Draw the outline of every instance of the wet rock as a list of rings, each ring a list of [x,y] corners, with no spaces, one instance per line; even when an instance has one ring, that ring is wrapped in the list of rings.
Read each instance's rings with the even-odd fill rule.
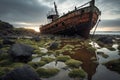
[[[97,54],[103,56],[101,57],[107,58],[110,56],[108,55],[103,52],[97,52]]]
[[[9,39],[4,39],[3,41],[3,45],[11,45],[15,44],[15,41],[13,41]]]
[[[116,48],[119,50],[120,50],[120,45]]]
[[[1,51],[0,49],[0,56],[3,52],[2,49]]]
[[[3,46],[0,42],[0,48],[4,47]]]
[[[109,69],[113,71],[115,71],[119,73],[120,75],[120,59],[115,59],[117,60],[112,60],[106,63],[103,64]]]
[[[111,51],[115,51],[116,49],[112,47],[106,47],[107,49]]]
[[[115,42],[113,40],[115,39],[112,37],[101,37],[96,41],[99,41],[105,44],[113,44]]]
[[[49,78],[58,74],[59,70],[60,69],[52,68],[47,68],[49,69],[41,68],[40,67],[36,69],[36,71],[39,75],[40,77],[45,78]]]
[[[51,36],[50,39],[55,40],[55,37],[53,36]]]
[[[11,71],[4,76],[3,75],[2,80],[40,80],[39,76],[38,75],[34,70],[34,68],[33,70],[30,66],[26,65],[25,66],[18,68],[15,69]]]
[[[49,49],[57,49],[59,45],[60,44],[56,42],[52,42],[49,47]]]
[[[45,48],[39,47],[41,53],[47,53],[49,51]]]
[[[19,61],[26,62],[30,60],[31,60],[32,55],[34,50],[35,49],[30,46],[25,44],[21,44],[17,43],[18,44],[14,44],[10,49],[9,52],[11,56],[14,61]]]
[[[41,40],[39,36],[35,36],[37,37],[34,37],[31,39],[37,42]]]
[[[65,62],[65,63],[68,67],[73,68],[79,68],[80,66],[83,62],[73,59],[70,59]]]
[[[68,77],[74,78],[85,78],[86,76],[86,74],[84,70],[82,69],[74,69],[70,71],[68,75],[70,76]],[[79,79],[81,80],[83,79]]]

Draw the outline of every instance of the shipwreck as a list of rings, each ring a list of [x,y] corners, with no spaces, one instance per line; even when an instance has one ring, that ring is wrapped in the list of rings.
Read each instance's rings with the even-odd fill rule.
[[[95,0],[92,0],[84,4],[79,7],[75,7],[75,9],[61,16],[60,17],[57,9],[57,5],[56,5],[54,1],[54,3],[55,13],[51,12],[53,13],[49,13],[47,16],[47,19],[50,19],[51,21],[50,23],[46,24],[41,27],[40,26],[40,30],[41,34],[45,34],[60,35],[79,35],[84,38],[88,38],[90,34],[90,30],[95,26],[99,18],[99,17],[101,14],[100,10],[95,6]],[[89,4],[88,6],[84,6],[88,4]]]

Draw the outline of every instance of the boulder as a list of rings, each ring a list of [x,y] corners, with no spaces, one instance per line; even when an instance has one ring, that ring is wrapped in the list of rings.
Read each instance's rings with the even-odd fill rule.
[[[11,45],[15,44],[15,41],[13,41],[9,39],[4,39],[3,41],[3,45]]]
[[[0,57],[1,55],[3,52],[4,51],[0,50]]]
[[[49,46],[49,49],[57,49],[59,45],[60,44],[56,42],[52,42]]]
[[[53,36],[51,36],[50,39],[55,40],[55,37]]]
[[[9,72],[5,75],[3,76],[1,80],[41,80],[38,75],[35,71],[34,69],[27,65],[25,65],[25,66],[17,68]]]
[[[109,37],[105,36],[107,37],[101,37],[96,41],[99,41],[105,44],[113,44],[115,42],[113,40],[115,39],[113,37]]]
[[[41,40],[39,36],[35,36],[37,37],[34,37],[31,39],[37,42]]]
[[[0,42],[0,48],[4,47],[3,46]]]
[[[2,54],[2,50],[0,50],[0,56]]]
[[[16,43],[17,44],[15,44],[10,48],[9,52],[13,60],[16,61],[26,62],[30,61],[34,50],[35,49],[30,46],[29,45]]]

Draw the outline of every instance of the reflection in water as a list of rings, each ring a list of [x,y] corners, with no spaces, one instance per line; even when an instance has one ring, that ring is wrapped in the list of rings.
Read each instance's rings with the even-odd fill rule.
[[[96,72],[92,79],[93,80],[120,80],[120,75],[118,73],[111,71],[104,66],[100,64],[97,68]]]
[[[88,80],[91,80],[93,75],[95,74],[97,66],[97,64],[92,61],[91,58],[96,55],[85,53],[79,54],[81,53],[77,53],[71,56],[71,57],[78,60],[83,61],[82,67],[85,71],[86,73],[87,71],[88,76]]]
[[[94,63],[91,59],[92,57],[96,57],[95,53],[91,53],[85,49],[81,49],[81,50],[74,51],[77,53],[73,54],[66,54],[71,56],[71,58],[82,61],[83,62],[82,67],[83,68],[86,73],[87,71],[88,79],[89,80],[91,80],[93,75],[95,74],[96,70],[98,64]]]
[[[68,75],[69,71],[67,70],[65,70],[61,69],[60,71],[56,76],[49,78],[45,79],[47,78],[41,79],[44,80],[73,80],[75,79],[71,79]]]
[[[106,48],[100,48],[102,49],[97,49],[97,51],[104,52],[105,55],[106,53],[109,57],[107,59],[102,57],[103,56],[98,55],[99,59],[99,63],[101,63],[108,62],[108,61],[120,58],[120,56],[118,54],[118,50],[114,51],[111,51]],[[117,49],[118,45],[116,43],[115,45],[114,43],[113,48]]]
[[[103,56],[97,55],[99,58],[99,64],[96,70],[96,73],[95,74],[92,78],[92,80],[119,80],[120,79],[120,75],[117,73],[113,71],[111,71],[108,69],[103,65],[102,64],[102,63],[107,62],[111,60],[112,60],[120,58],[120,56],[118,54],[118,50],[117,49],[118,45],[116,44],[115,43],[112,47],[116,49],[116,51],[111,51],[106,48],[97,49],[97,51],[103,52],[109,56],[108,58],[105,58],[101,57]]]
[[[108,69],[103,65],[101,64],[104,62],[105,62],[115,59],[120,58],[119,54],[118,56],[118,51],[117,49],[118,45],[116,44],[115,43],[112,47],[116,49],[116,51],[111,51],[106,48],[97,49],[97,51],[99,51],[103,52],[108,55],[110,56],[107,58],[103,58],[102,56],[98,55],[97,56],[99,59],[98,61],[99,65],[93,62],[94,61],[90,59],[93,57],[96,57],[96,55],[95,53],[91,53],[89,52],[85,49],[84,48],[80,50],[76,50],[74,54],[65,53],[65,55],[70,55],[71,57],[71,58],[82,61],[83,62],[82,67],[87,74],[87,79],[84,80],[118,80],[120,79],[120,75],[117,73],[113,71],[111,71]],[[43,66],[43,68],[56,68],[60,69],[60,71],[57,75],[50,78],[44,78],[41,80],[73,80],[75,79],[71,79],[68,75],[69,71],[68,67],[67,69],[66,66],[64,62],[59,62],[58,60],[57,64],[54,60],[53,62],[51,62]],[[40,61],[40,57],[36,57],[38,58],[35,58],[31,61],[36,62]],[[50,57],[55,58],[55,56],[53,55],[47,55],[43,57]],[[99,47],[95,42],[95,47],[99,48]]]
[[[72,79],[68,76],[69,70],[70,69],[66,68],[66,64],[63,62],[59,62],[58,60],[57,65],[55,61],[54,61],[52,62],[51,62],[47,64],[44,66],[42,67],[45,68],[56,68],[60,69],[60,71],[57,75],[50,78],[45,79],[45,78],[41,80],[68,80]]]

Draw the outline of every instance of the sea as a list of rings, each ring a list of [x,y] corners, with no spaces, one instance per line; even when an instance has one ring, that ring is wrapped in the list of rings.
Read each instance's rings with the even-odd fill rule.
[[[120,36],[120,30],[118,31],[97,31],[96,30],[95,35],[116,35]],[[93,33],[91,30],[90,34],[92,35]]]

